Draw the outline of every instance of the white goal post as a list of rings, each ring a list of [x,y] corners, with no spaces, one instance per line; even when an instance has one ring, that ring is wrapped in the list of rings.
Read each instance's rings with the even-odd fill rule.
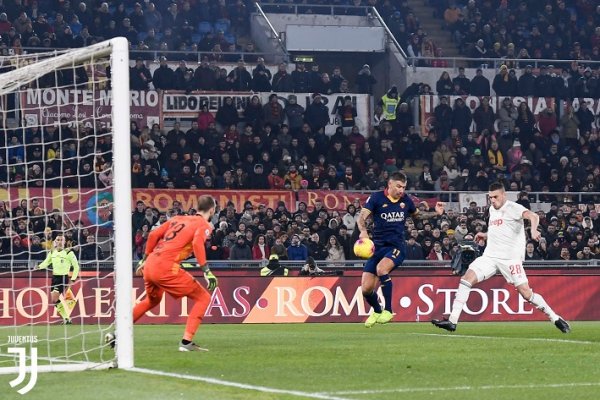
[[[46,352],[42,363],[38,363],[38,371],[72,371],[113,367],[128,369],[134,366],[133,352],[132,289],[132,266],[131,185],[129,59],[128,41],[124,38],[115,38],[88,47],[50,53],[40,53],[0,57],[0,67],[11,66],[12,70],[0,74],[0,114],[1,127],[7,132],[7,113],[16,120],[17,127],[11,127],[11,132],[22,132],[23,137],[30,126],[18,106],[6,100],[7,96],[14,96],[16,104],[27,88],[39,88],[39,81],[60,71],[76,76],[76,69],[100,60],[110,67],[112,85],[105,92],[110,93],[111,114],[108,134],[112,135],[112,181],[101,189],[112,189],[112,203],[107,206],[112,212],[112,225],[114,229],[103,244],[111,250],[110,260],[104,264],[114,263],[114,272],[108,271],[102,275],[105,280],[114,280],[114,300],[110,305],[110,312],[114,319],[107,325],[98,318],[96,329],[91,332],[85,327],[83,322],[73,322],[73,326],[56,327],[56,314],[46,296],[28,310],[44,309],[45,323],[39,319],[24,322],[11,314],[20,295],[10,291],[10,282],[16,282],[15,256],[10,258],[9,272],[0,269],[0,295],[0,317],[7,315],[15,321],[14,326],[3,326],[0,320],[0,374],[19,373],[19,358],[6,353],[12,338],[49,333],[46,337],[36,337],[37,347]],[[21,264],[26,263],[27,267],[19,269],[18,273],[31,282],[30,287],[42,280],[33,277],[33,269],[40,263],[29,254],[28,259],[21,259]],[[8,192],[13,182],[8,180],[2,184],[2,189],[9,193],[26,193],[29,189],[27,168],[32,166],[25,159],[25,172],[14,191]],[[104,333],[114,330],[118,340],[114,351],[102,341]],[[82,274],[81,280],[99,280],[100,262],[95,260],[96,273]],[[93,76],[84,88],[90,92],[100,87]],[[98,124],[99,118],[88,116],[86,121],[73,121],[74,124]],[[50,186],[44,175],[43,190],[48,185],[55,192],[66,193],[62,187]],[[33,288],[28,294],[30,298],[37,293],[47,293],[49,286],[41,289]],[[74,86],[61,86],[57,77],[56,83],[50,90],[67,90]],[[51,204],[57,204],[67,200],[51,197],[41,200]],[[27,197],[9,198],[9,202],[35,200],[23,194]],[[62,340],[59,354],[51,354],[58,340]],[[46,129],[48,122],[39,121],[37,129]],[[2,154],[10,154],[9,137]],[[63,337],[57,335],[51,336],[58,329],[65,329]],[[80,163],[78,149],[72,163]],[[7,171],[11,169],[10,160],[6,159]],[[22,143],[27,155],[29,143]],[[84,190],[79,185],[68,190]],[[68,105],[76,110],[82,104]],[[61,186],[63,176],[58,176]],[[95,239],[99,240],[99,234],[95,233]],[[101,84],[106,85],[106,77]],[[102,355],[95,359],[92,355]]]

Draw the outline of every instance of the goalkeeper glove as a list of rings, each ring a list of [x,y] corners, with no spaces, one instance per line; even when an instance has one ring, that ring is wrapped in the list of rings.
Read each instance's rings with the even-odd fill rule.
[[[208,267],[209,266],[203,266],[202,269],[206,281],[208,286],[208,290],[212,292],[213,291],[215,290],[218,285],[218,281],[216,277]]]
[[[146,255],[144,255],[144,257],[138,262],[136,272],[136,276],[143,276],[144,262],[145,264],[146,259]]]

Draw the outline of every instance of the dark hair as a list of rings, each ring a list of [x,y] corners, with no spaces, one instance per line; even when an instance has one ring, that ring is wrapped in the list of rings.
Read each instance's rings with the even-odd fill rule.
[[[407,182],[407,178],[405,174],[401,172],[397,171],[390,174],[389,179],[390,180],[405,182]]]
[[[198,209],[197,207],[198,212],[202,212],[209,211],[210,209],[215,207],[216,205],[215,201],[213,197],[209,195],[200,195],[198,199]]]
[[[504,185],[500,182],[497,181],[492,183],[489,186],[489,191],[501,190],[504,191],[505,189]]]

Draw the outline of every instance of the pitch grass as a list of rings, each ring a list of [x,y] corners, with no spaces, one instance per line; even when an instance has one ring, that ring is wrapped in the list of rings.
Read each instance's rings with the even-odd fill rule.
[[[572,334],[562,335],[551,323],[461,323],[457,332],[447,333],[425,322],[417,323],[398,323],[366,329],[360,324],[221,325],[202,325],[197,338],[198,343],[209,348],[209,352],[177,353],[177,343],[183,330],[183,326],[135,326],[135,363],[137,367],[173,373],[213,378],[225,381],[314,394],[319,392],[325,397],[341,399],[471,399],[475,400],[528,399],[599,399],[600,392],[600,322],[574,322]],[[51,399],[64,398],[80,400],[143,399],[292,399],[311,398],[282,393],[268,393],[210,383],[117,370],[88,372],[40,374],[36,387],[23,397],[7,384],[14,376],[0,376],[0,399]],[[63,333],[65,327],[52,327],[52,331]],[[66,328],[75,331],[82,328],[74,326]],[[45,348],[40,345],[41,357]]]

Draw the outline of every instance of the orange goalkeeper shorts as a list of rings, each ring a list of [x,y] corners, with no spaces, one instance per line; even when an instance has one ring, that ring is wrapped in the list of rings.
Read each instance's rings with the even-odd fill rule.
[[[176,298],[187,296],[194,297],[193,295],[205,290],[197,280],[189,273],[181,268],[173,268],[173,264],[169,265],[145,265],[144,270],[144,278],[146,294],[151,297],[162,297],[163,290]]]

